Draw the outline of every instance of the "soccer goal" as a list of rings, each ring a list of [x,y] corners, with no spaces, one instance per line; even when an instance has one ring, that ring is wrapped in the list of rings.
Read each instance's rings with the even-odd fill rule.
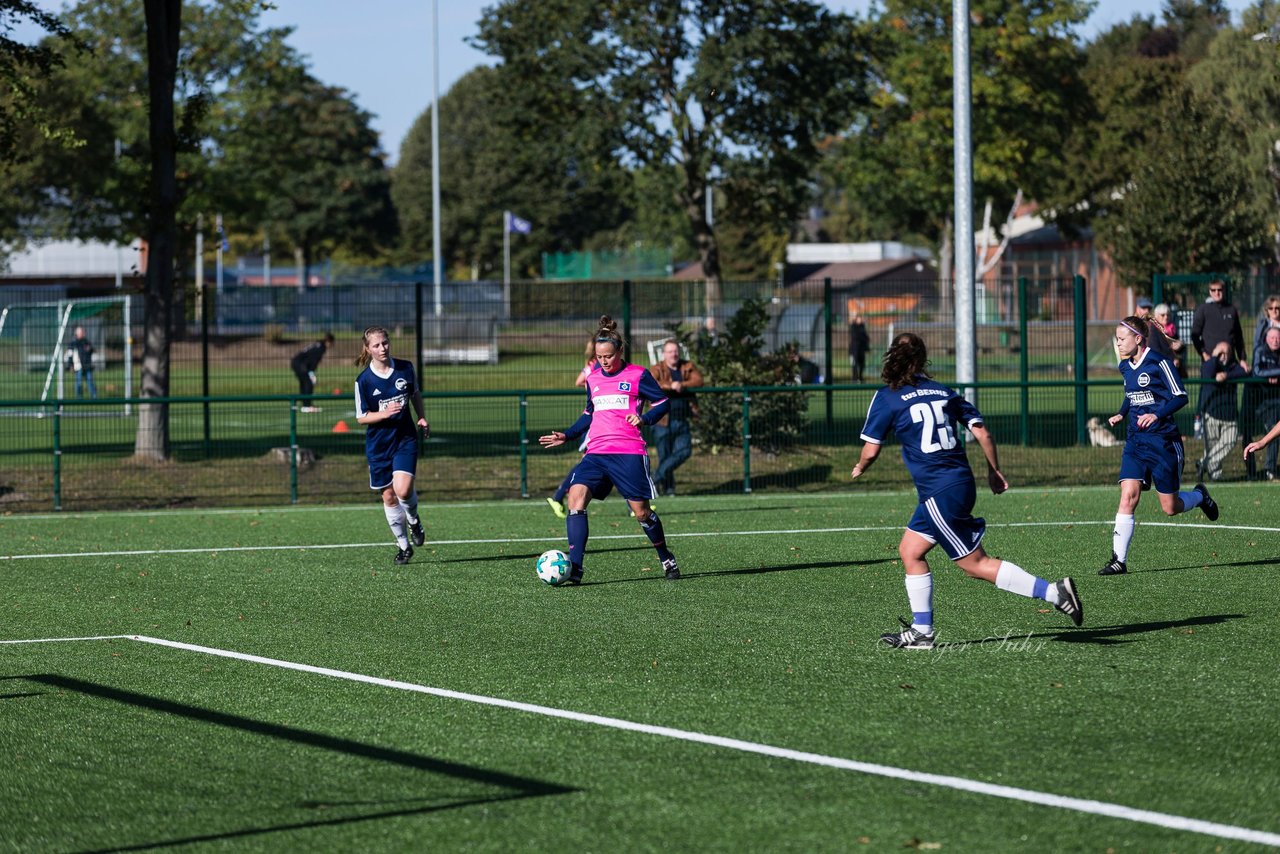
[[[74,393],[74,386],[68,387],[67,373],[63,370],[76,327],[83,327],[87,338],[93,346],[95,378],[101,383],[103,371],[123,368],[122,396],[132,397],[131,296],[116,296],[84,299],[66,299],[50,302],[8,304],[0,312],[0,373],[4,378],[0,396],[11,399],[62,400]],[[125,402],[119,414],[130,415],[131,405]]]

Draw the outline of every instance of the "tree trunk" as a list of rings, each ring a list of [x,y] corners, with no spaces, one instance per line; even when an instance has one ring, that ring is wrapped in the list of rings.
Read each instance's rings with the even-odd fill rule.
[[[148,53],[149,130],[151,154],[148,261],[146,274],[144,347],[141,378],[141,397],[167,397],[169,392],[170,346],[172,325],[177,194],[174,96],[181,18],[181,0],[144,0]],[[134,455],[148,460],[166,460],[169,453],[168,404],[144,404],[140,405]]]
[[[951,238],[952,230],[951,218],[947,216],[943,225],[943,241],[940,249],[939,270],[939,307],[938,314],[939,318],[951,318],[950,308],[952,295],[954,291],[955,272],[952,268],[953,262],[953,255]]]

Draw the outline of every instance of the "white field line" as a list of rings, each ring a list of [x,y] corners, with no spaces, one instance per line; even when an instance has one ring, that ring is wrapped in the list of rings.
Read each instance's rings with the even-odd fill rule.
[[[389,540],[373,543],[309,544],[211,547],[197,548],[20,554],[0,555],[0,561],[85,558],[279,551],[300,551],[342,549],[390,548]],[[863,526],[798,529],[779,529],[668,533],[668,539],[686,538],[763,536],[902,531],[903,525],[886,526]],[[560,542],[560,537],[543,536],[519,538],[483,538],[428,541],[427,546],[506,544]],[[1273,527],[1175,522],[1141,522],[1142,526],[1228,530],[1268,533],[1280,533],[1280,527]],[[1074,520],[1068,521],[989,523],[986,528],[1060,527],[1114,525],[1114,520]],[[592,535],[591,540],[621,540],[643,538],[643,533]]]
[[[66,642],[107,640],[122,639],[135,639],[135,636],[127,635],[111,635],[107,636],[70,637],[60,638],[25,639],[9,640],[0,640],[0,644],[33,644]]]
[[[959,777],[922,772],[650,724],[444,689],[350,672],[140,635],[123,636],[139,642],[388,688],[578,722],[793,761],[934,786],[1048,807],[1053,807],[1187,832],[1280,847],[1280,834],[1196,819],[1105,802],[982,782]]]

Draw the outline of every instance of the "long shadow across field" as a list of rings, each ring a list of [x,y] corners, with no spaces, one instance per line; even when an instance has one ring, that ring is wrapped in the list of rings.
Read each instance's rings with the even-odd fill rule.
[[[507,789],[510,793],[481,797],[463,797],[450,802],[331,819],[235,829],[221,833],[129,843],[98,850],[109,851],[135,851],[205,842],[237,839],[287,831],[348,824],[429,813],[531,797],[566,794],[578,791],[574,788],[408,752],[258,720],[55,674],[35,674],[0,678],[34,683],[165,714],[314,748],[322,749],[453,778]],[[299,806],[317,809],[355,804],[322,804],[303,802]]]

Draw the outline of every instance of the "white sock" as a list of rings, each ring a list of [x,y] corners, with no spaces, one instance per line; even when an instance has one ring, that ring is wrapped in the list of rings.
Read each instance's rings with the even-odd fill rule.
[[[1135,522],[1133,514],[1122,514],[1118,513],[1115,518],[1115,525],[1113,533],[1113,552],[1118,560],[1122,562],[1126,561],[1128,551],[1135,529]]]
[[[1011,562],[1002,561],[997,572],[995,583],[998,588],[1028,598],[1034,598],[1037,578]]]
[[[406,533],[406,521],[403,507],[398,503],[393,506],[383,505],[386,518],[392,533],[400,549],[408,548],[409,543]]]
[[[931,571],[921,575],[905,575],[905,584],[913,617],[912,627],[927,634],[932,632],[932,578]]]
[[[409,498],[400,500],[400,504],[408,518],[409,523],[413,524],[418,522],[418,496],[416,490],[411,490]]]

